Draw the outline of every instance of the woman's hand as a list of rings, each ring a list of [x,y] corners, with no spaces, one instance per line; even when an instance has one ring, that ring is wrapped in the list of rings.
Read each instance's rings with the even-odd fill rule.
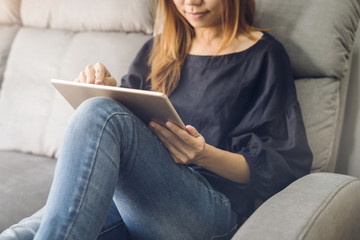
[[[151,130],[155,133],[164,144],[168,150],[176,164],[189,164],[191,163],[196,164],[198,160],[202,158],[206,146],[205,139],[199,134],[195,128],[189,125],[187,126],[185,131],[176,125],[170,122],[166,122],[166,128],[152,121],[150,125]]]
[[[154,122],[150,122],[150,127],[153,131],[165,145],[175,162],[179,164],[195,164],[219,175],[232,181],[240,183],[248,183],[250,179],[250,171],[249,166],[245,158],[240,154],[229,152],[212,146],[206,143],[204,138],[200,135],[194,127],[187,125],[185,131],[169,121],[166,124],[166,128]]]
[[[85,83],[96,84],[101,85],[116,86],[117,82],[111,75],[104,65],[99,62],[94,65],[90,65],[86,66],[85,70],[81,72],[80,72],[79,76],[73,81]]]

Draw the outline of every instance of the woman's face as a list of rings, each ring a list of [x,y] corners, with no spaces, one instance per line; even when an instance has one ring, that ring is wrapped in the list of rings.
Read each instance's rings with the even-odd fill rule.
[[[190,24],[192,26],[196,29],[197,28],[204,28],[215,27],[221,24],[221,20],[223,13],[222,0],[173,0],[174,3],[177,9],[182,15]]]

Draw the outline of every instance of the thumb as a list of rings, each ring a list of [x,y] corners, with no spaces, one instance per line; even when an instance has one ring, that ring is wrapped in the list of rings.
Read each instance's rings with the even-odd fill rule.
[[[186,129],[191,136],[195,137],[195,138],[200,136],[200,135],[196,129],[192,126],[191,125],[187,125],[186,128]]]

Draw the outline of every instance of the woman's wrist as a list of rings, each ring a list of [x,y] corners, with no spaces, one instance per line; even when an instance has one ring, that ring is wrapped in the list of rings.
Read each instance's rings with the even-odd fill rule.
[[[203,167],[207,167],[205,166],[209,163],[208,161],[212,158],[210,157],[215,157],[214,154],[214,147],[206,143],[205,143],[202,153],[201,151],[195,159],[194,159],[193,163],[197,165]]]
[[[196,159],[193,163],[208,170],[226,178],[232,181],[240,183],[248,183],[250,178],[250,170],[245,158],[240,154],[234,153],[217,148],[214,147],[208,144],[206,144],[203,151]]]

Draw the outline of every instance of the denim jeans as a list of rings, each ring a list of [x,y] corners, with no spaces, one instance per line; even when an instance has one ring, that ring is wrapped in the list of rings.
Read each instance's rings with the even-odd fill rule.
[[[175,164],[164,146],[145,124],[119,103],[107,98],[93,98],[82,103],[72,117],[65,133],[61,153],[58,160],[52,185],[46,205],[41,211],[6,230],[0,237],[1,240],[19,239],[51,240],[70,239],[100,239],[105,240],[112,239],[181,240],[230,239],[237,229],[237,217],[227,197],[213,188],[203,176],[188,166]]]

